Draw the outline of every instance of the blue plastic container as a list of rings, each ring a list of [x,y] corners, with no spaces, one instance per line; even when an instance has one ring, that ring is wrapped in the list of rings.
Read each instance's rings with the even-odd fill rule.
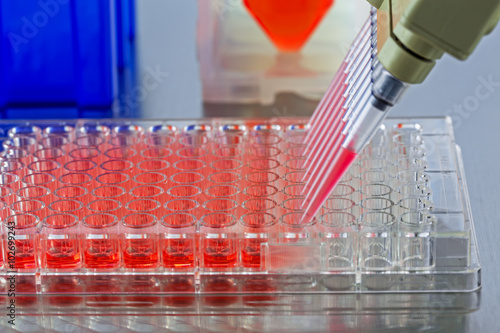
[[[133,55],[134,27],[134,0],[0,0],[0,114],[5,118],[62,118],[85,117],[112,117],[112,108],[122,90],[128,85],[121,81],[133,79],[134,59]]]

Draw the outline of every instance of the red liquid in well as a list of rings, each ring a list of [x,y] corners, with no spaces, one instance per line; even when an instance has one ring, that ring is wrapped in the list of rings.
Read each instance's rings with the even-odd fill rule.
[[[94,240],[86,240],[85,248],[84,253],[84,260],[86,268],[91,268],[95,269],[99,268],[106,269],[115,268],[119,266],[120,260],[118,249],[118,240],[114,239],[113,240],[107,239],[98,239]]]
[[[17,269],[32,269],[36,268],[36,263],[34,243],[34,239],[28,239],[24,240],[15,240],[16,251],[14,263],[14,267]]]
[[[193,242],[193,240],[187,239],[166,239],[165,242],[166,247],[163,251],[163,264],[165,268],[189,268],[194,267]]]
[[[334,2],[334,0],[244,0],[244,4],[278,49],[282,51],[297,51],[303,46]]]
[[[78,240],[70,240],[66,239],[64,240],[47,240],[46,259],[46,264],[47,268],[60,269],[66,269],[78,267],[80,264],[81,255],[80,254]]]
[[[126,268],[135,268],[139,269],[150,268],[154,268],[158,266],[158,253],[157,248],[156,241],[152,239],[129,239],[125,241],[124,258],[124,264]]]
[[[205,267],[214,268],[218,268],[235,267],[237,263],[237,253],[235,247],[235,241],[228,239],[206,239],[204,242],[204,263]]]
[[[260,268],[261,262],[261,243],[267,241],[264,239],[245,239],[243,244],[243,248],[241,252],[242,256],[242,265],[245,267],[249,267]]]

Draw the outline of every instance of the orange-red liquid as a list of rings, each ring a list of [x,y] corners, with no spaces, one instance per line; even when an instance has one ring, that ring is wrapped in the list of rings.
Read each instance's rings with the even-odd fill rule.
[[[165,268],[189,268],[194,267],[193,240],[189,239],[169,239],[165,241],[166,246],[163,252],[163,264]]]
[[[241,252],[242,256],[242,266],[247,267],[259,268],[261,264],[261,248],[260,244],[266,240],[260,239],[245,239],[243,245]]]
[[[237,263],[237,254],[235,245],[235,241],[230,239],[206,239],[204,242],[204,266],[210,268],[222,268],[235,267]]]
[[[36,264],[35,251],[34,245],[35,241],[32,239],[27,239],[25,240],[16,240],[15,242],[16,250],[14,264],[15,269],[32,269],[36,268]]]
[[[119,266],[120,260],[118,246],[118,240],[114,239],[98,239],[94,240],[86,240],[85,248],[84,253],[84,260],[86,268],[99,269],[108,269],[115,268]]]
[[[158,253],[157,249],[156,240],[150,239],[129,239],[125,241],[125,246],[123,254],[124,260],[124,266],[127,268],[145,269],[146,268],[154,268],[158,266]]]
[[[334,0],[244,0],[244,4],[268,36],[279,50],[284,51],[297,51],[305,44],[324,16],[333,4]]]
[[[81,256],[80,254],[78,240],[71,240],[66,239],[62,240],[46,240],[46,267],[54,269],[67,269],[79,267]]]

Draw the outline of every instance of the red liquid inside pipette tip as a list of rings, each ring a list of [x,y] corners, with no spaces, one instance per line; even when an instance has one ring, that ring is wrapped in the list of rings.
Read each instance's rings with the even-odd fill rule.
[[[334,168],[331,173],[327,175],[323,183],[319,187],[315,195],[309,200],[306,199],[307,207],[301,221],[301,224],[309,223],[314,217],[324,203],[328,198],[331,192],[352,164],[357,157],[356,153],[342,147],[339,151],[337,157],[334,162]]]

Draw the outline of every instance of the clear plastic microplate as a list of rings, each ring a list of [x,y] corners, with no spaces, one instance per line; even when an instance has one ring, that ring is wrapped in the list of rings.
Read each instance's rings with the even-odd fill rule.
[[[480,283],[480,266],[460,151],[455,145],[451,121],[447,118],[388,119],[350,169],[312,222],[306,225],[300,224],[304,163],[307,153],[302,142],[307,130],[305,118],[284,118],[279,120],[252,119],[53,121],[2,123],[3,151],[0,162],[2,257],[0,272],[0,301],[4,309],[11,301],[8,291],[15,290],[16,311],[21,314],[45,315],[58,314],[133,314],[156,313],[169,314],[258,313],[354,313],[387,310],[403,312],[426,309],[437,302],[442,309],[468,311],[477,308]]]

